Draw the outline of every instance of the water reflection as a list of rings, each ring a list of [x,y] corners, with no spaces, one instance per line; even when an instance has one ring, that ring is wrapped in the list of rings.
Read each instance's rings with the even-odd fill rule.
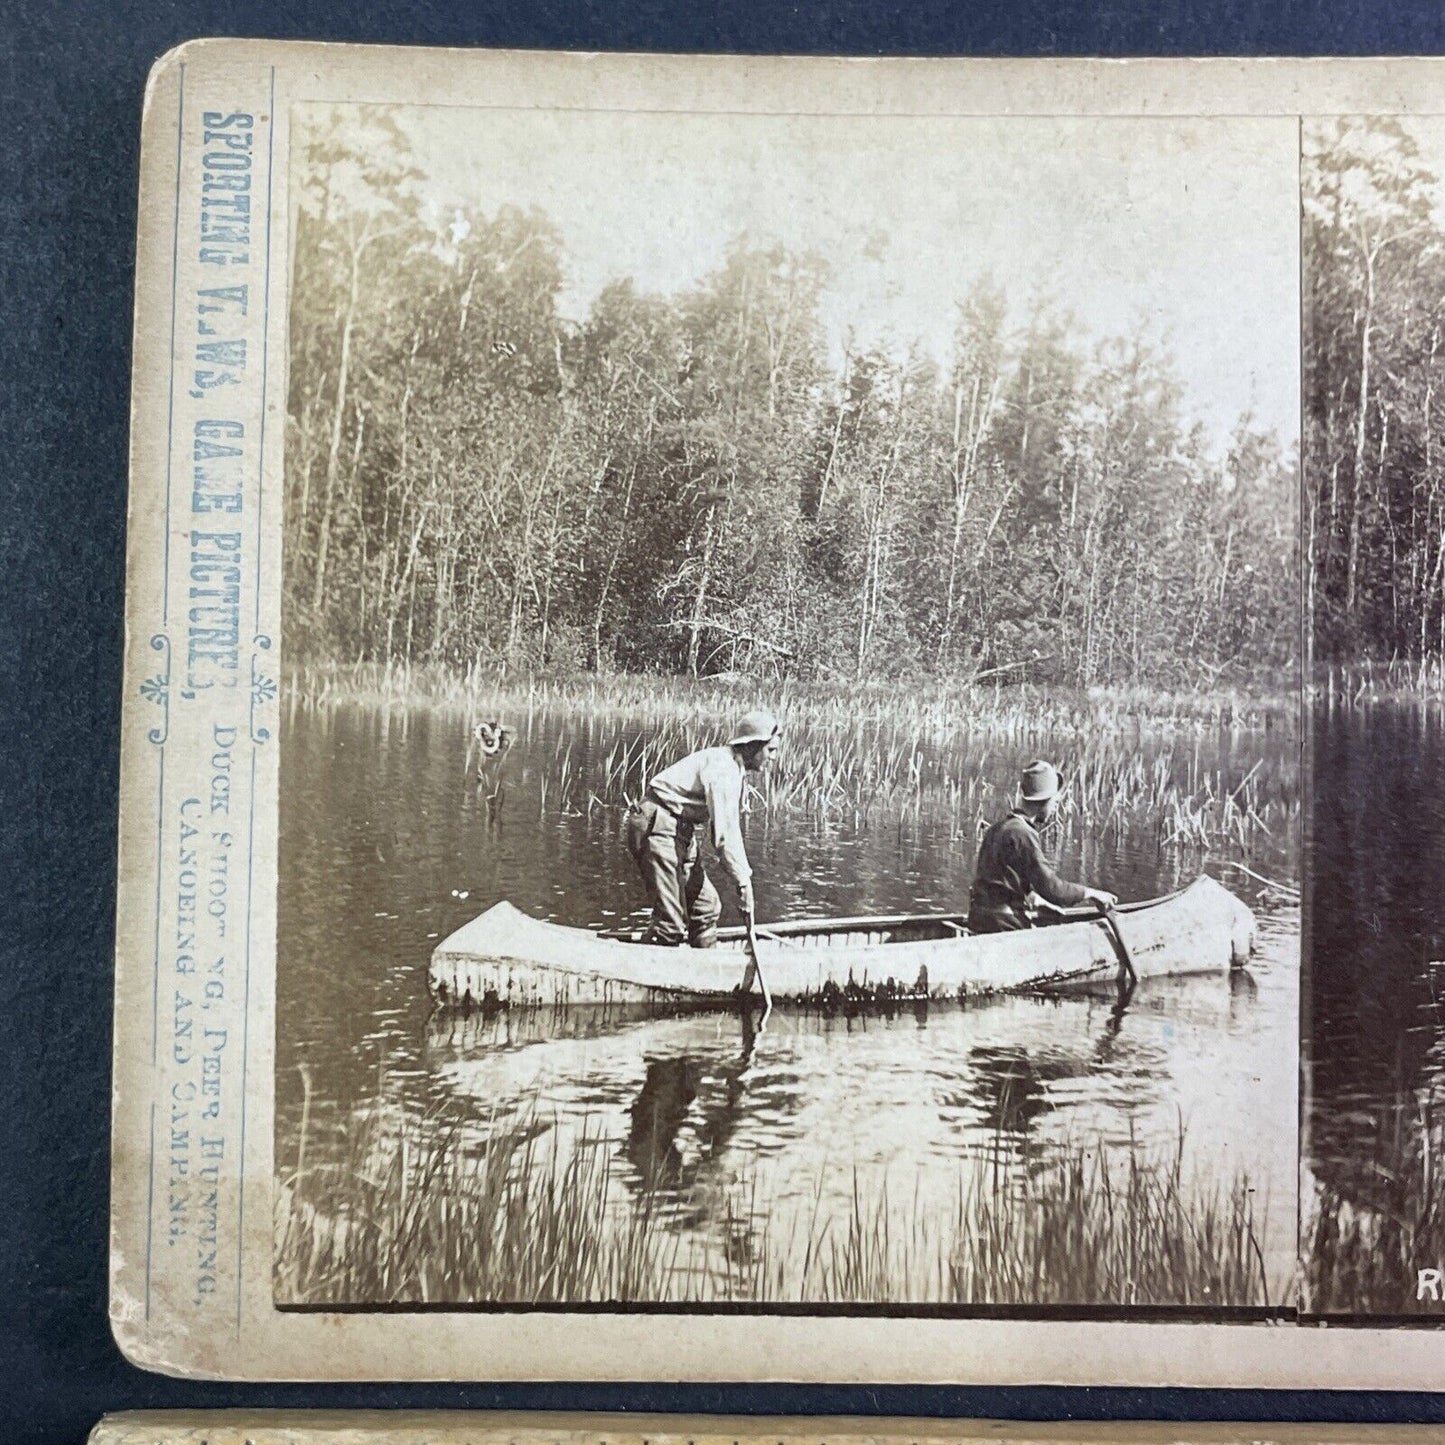
[[[1306,1029],[1310,1093],[1308,1155],[1311,1170],[1346,1198],[1366,1208],[1398,1212],[1406,1182],[1394,1180],[1405,1134],[1422,1098],[1445,1084],[1445,982],[1435,961],[1445,956],[1445,807],[1438,784],[1445,771],[1445,717],[1438,708],[1378,707],[1366,710],[1322,709],[1314,719],[1315,775],[1320,783],[1311,807],[1307,912],[1311,987]]]
[[[659,1198],[674,1201],[669,1222],[676,1228],[710,1227],[724,1221],[727,1263],[744,1266],[753,1258],[748,1221],[729,1210],[727,1149],[742,1120],[747,1078],[758,1036],[751,1012],[739,1015],[741,1040],[737,1056],[721,1062],[705,1054],[685,1053],[646,1057],[644,1081],[630,1107],[630,1125],[620,1153],[632,1167],[628,1177],[637,1210],[650,1215]]]
[[[977,1045],[970,1049],[966,1091],[945,1100],[951,1109],[965,1112],[975,1123],[997,1135],[1023,1142],[1037,1119],[1055,1110],[1058,1091],[1053,1087],[1064,1081],[1087,1080],[1108,1067],[1122,1029],[1126,1012],[1139,986],[1134,982],[1122,983],[1093,1048],[1076,1056],[1061,1051],[1041,1052],[1022,1045]]]

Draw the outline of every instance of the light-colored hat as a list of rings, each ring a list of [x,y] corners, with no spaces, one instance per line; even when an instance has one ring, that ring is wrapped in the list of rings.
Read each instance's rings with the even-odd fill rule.
[[[1045,801],[1055,796],[1060,790],[1061,780],[1059,773],[1049,762],[1039,760],[1031,763],[1022,770],[1020,785],[1021,796],[1025,802]]]
[[[735,734],[729,741],[729,746],[741,746],[749,743],[770,741],[780,733],[781,725],[772,713],[762,709],[758,709],[750,712],[743,718]]]

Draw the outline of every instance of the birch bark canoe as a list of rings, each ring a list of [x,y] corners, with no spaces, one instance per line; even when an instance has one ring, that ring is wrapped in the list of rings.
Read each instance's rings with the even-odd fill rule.
[[[964,915],[911,915],[796,921],[771,925],[759,939],[760,958],[775,999],[808,1002],[836,995],[882,999],[967,1000],[1005,993],[1072,993],[1115,986],[1121,959],[1102,919],[1081,909],[1052,925],[1014,933],[969,936]],[[677,1006],[719,1004],[735,997],[747,964],[741,928],[722,931],[715,949],[669,948],[532,918],[504,900],[441,941],[432,955],[429,980],[432,997],[439,1004],[516,1008],[559,1008],[630,1004]],[[1212,878],[1201,877],[1175,894],[1118,908],[1119,931],[1139,979],[1220,972],[1243,965],[1253,948],[1255,921],[1249,907]]]

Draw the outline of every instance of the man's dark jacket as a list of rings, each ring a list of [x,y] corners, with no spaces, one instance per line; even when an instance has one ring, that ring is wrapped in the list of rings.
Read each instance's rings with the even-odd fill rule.
[[[1059,908],[1082,904],[1088,896],[1082,886],[1059,877],[1045,858],[1037,831],[1028,815],[1016,811],[988,828],[981,843],[970,903],[970,929],[978,934],[1029,927],[1027,900],[1030,892]]]

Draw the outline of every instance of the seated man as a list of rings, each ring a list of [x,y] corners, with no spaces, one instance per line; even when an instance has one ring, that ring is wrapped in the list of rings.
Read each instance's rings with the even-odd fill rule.
[[[652,944],[713,946],[722,902],[703,869],[695,828],[711,820],[712,843],[738,891],[739,906],[747,919],[753,915],[751,872],[741,835],[740,810],[744,774],[770,766],[779,749],[780,724],[771,714],[761,710],[748,713],[727,745],[697,750],[654,776],[642,801],[627,817],[627,845],[641,872],[654,915],[643,940]]]
[[[1056,815],[1061,781],[1057,770],[1047,762],[1035,761],[1022,771],[1019,805],[1003,820],[989,826],[982,839],[970,901],[969,928],[972,933],[984,934],[1032,927],[1030,896],[1034,895],[1057,907],[1071,907],[1091,900],[1102,908],[1114,907],[1116,895],[1064,880],[1055,873],[1044,857],[1038,832]]]

